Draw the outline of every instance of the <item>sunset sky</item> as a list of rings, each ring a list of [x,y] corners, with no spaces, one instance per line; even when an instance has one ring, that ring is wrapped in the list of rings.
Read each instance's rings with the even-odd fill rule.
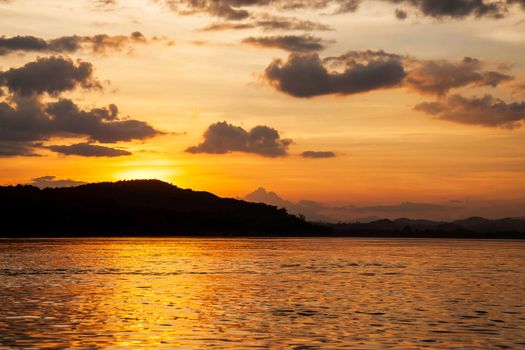
[[[32,183],[36,178],[92,182],[139,178],[159,178],[184,188],[209,191],[221,196],[241,197],[262,187],[293,203],[315,208],[331,218],[345,219],[369,216],[451,218],[477,214],[492,217],[525,216],[525,118],[525,0],[96,0],[0,0],[0,184]]]

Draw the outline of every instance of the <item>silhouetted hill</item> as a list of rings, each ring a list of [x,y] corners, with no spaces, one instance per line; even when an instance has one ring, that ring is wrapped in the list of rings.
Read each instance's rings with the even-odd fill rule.
[[[521,219],[505,218],[506,219],[492,220],[478,217],[468,218],[469,219],[455,221],[450,223],[425,220],[413,220],[404,218],[393,220],[383,219],[368,223],[350,223],[326,224],[324,225],[332,229],[334,235],[343,236],[384,237],[404,237],[455,238],[506,238],[525,239],[525,221]]]
[[[51,188],[41,189],[28,185],[8,186],[0,187],[0,210],[2,217],[0,224],[0,236],[65,236],[88,235],[104,236],[125,235],[192,235],[219,234],[256,235],[279,235],[310,234],[328,232],[326,228],[309,223],[276,207],[264,204],[250,203],[241,200],[221,198],[210,193],[182,189],[159,180],[136,180],[111,183],[96,183],[67,188]]]

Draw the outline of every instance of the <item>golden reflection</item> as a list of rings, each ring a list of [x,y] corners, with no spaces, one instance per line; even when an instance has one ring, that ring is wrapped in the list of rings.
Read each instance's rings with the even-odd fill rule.
[[[0,241],[0,283],[3,287],[0,291],[0,346],[23,347],[38,343],[40,348],[92,347],[117,348],[211,348],[215,349],[266,348],[418,348],[425,347],[447,349],[462,347],[519,347],[525,333],[525,305],[520,297],[525,280],[516,266],[524,266],[525,246],[515,242],[403,240],[312,239],[97,239],[13,241]],[[469,254],[458,254],[458,249]]]

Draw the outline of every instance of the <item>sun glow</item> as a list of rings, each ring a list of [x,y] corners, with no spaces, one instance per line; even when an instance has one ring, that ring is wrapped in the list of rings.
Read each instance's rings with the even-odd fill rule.
[[[160,168],[135,168],[131,169],[127,169],[114,175],[117,180],[128,180],[151,179],[156,179],[167,182],[173,183],[176,177],[180,172],[176,170],[172,169]]]

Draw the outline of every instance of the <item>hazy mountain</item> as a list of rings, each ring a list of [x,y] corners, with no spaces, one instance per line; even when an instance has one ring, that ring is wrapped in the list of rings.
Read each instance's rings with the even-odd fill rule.
[[[306,200],[302,200],[296,203],[286,200],[282,198],[274,192],[265,189],[261,187],[256,190],[246,195],[243,199],[256,203],[263,203],[276,206],[285,209],[292,214],[297,215],[304,215],[305,218],[310,221],[317,221],[324,222],[333,221],[335,220],[319,213],[326,207],[322,204],[314,201]]]
[[[525,232],[525,221],[521,219],[506,218],[497,220],[490,220],[480,217],[473,217],[462,220],[458,220],[453,223],[472,231],[477,232]]]
[[[32,179],[32,182],[28,184],[41,188],[45,188],[50,187],[54,188],[59,187],[72,187],[82,185],[87,183],[85,182],[68,179],[59,179],[54,176],[44,176]]]
[[[368,216],[370,217],[366,217],[353,219],[352,220],[351,222],[356,223],[368,223],[380,220],[384,219],[383,218],[376,216]]]
[[[394,220],[398,218],[423,219],[448,222],[474,216],[486,217],[492,219],[509,216],[525,220],[523,216],[525,209],[525,201],[521,200],[483,201],[459,200],[448,200],[438,203],[432,203],[404,201],[400,203],[380,204],[369,204],[365,205],[353,203],[349,200],[347,204],[331,204],[308,200],[302,200],[295,202],[285,199],[278,194],[261,187],[241,199],[252,202],[263,203],[285,208],[291,213],[297,215],[304,215],[308,221],[335,223],[340,222],[367,223],[384,218]]]
[[[334,235],[346,236],[385,237],[445,237],[468,238],[508,238],[525,239],[525,220],[507,218],[497,220],[493,220],[477,217],[473,217],[464,220],[460,220],[452,222],[446,222],[426,220],[414,220],[403,218],[394,220],[384,219],[375,221],[368,223],[352,223],[324,224],[332,229]]]

